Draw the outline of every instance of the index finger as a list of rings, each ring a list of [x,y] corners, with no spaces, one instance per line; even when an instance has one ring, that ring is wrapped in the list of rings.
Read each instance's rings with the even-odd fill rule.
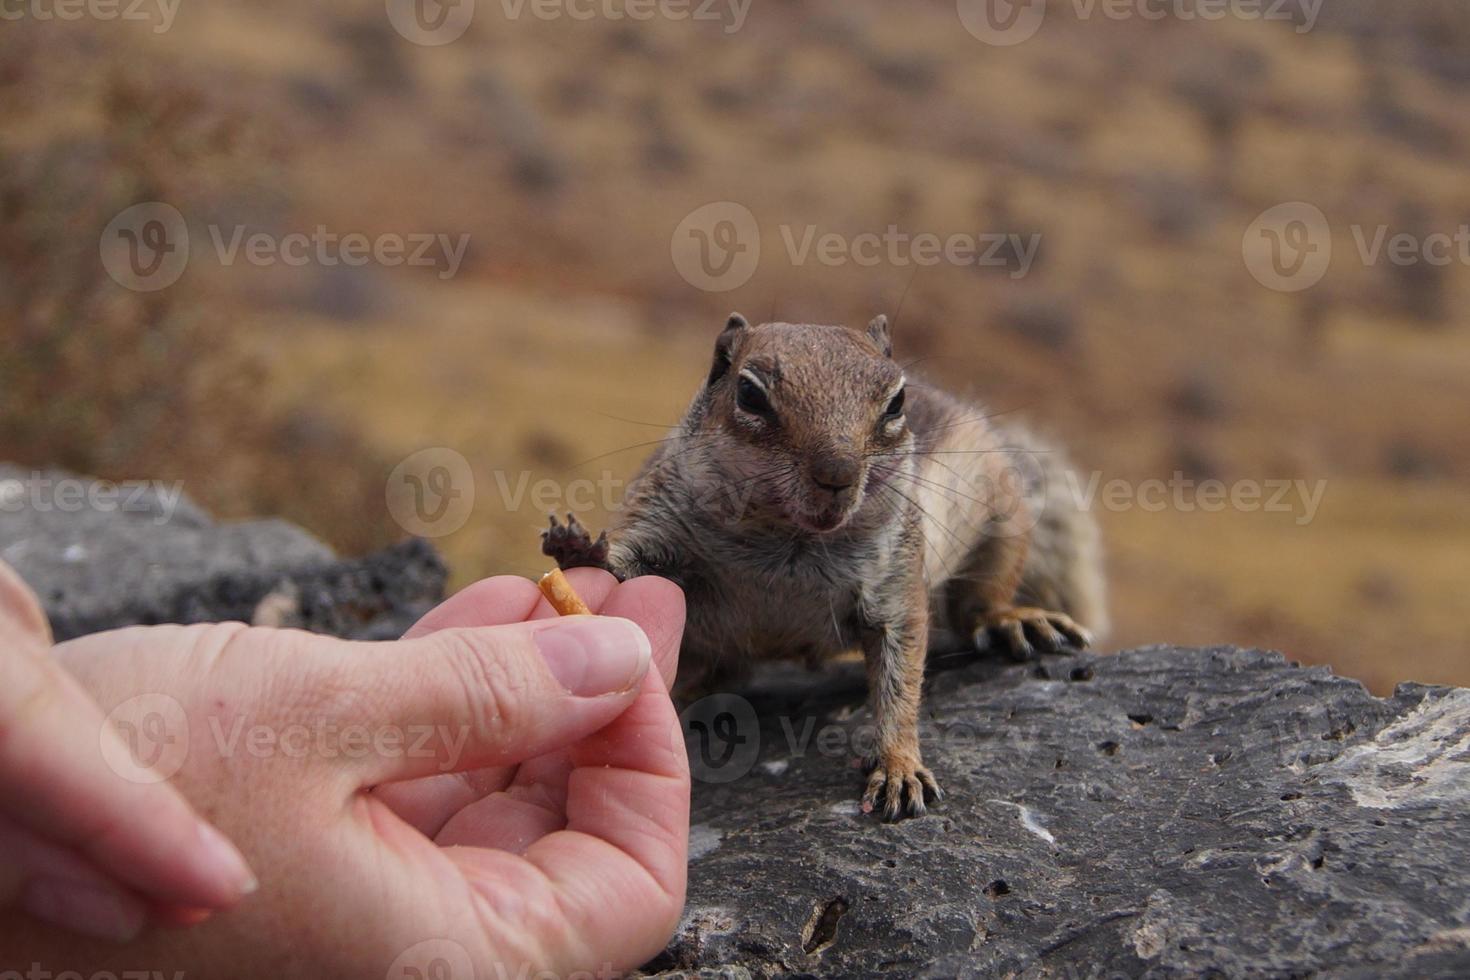
[[[673,583],[655,576],[644,576],[621,583],[607,571],[591,568],[573,568],[564,574],[594,613],[631,619],[642,625],[653,646],[654,660],[667,688],[672,685],[677,669],[679,644],[684,624],[682,590]],[[405,634],[404,639],[416,639],[442,629],[489,626],[556,617],[556,613],[533,582],[516,576],[496,576],[471,584],[429,612]]]

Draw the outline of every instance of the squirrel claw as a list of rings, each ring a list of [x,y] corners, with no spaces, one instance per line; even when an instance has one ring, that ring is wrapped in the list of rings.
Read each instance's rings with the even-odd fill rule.
[[[542,553],[557,560],[558,567],[564,570],[577,567],[607,568],[609,545],[606,532],[602,532],[595,541],[572,513],[568,513],[566,525],[561,524],[554,514],[550,515],[548,529],[542,532]]]
[[[862,799],[861,808],[864,813],[871,813],[881,807],[883,819],[893,822],[906,816],[919,817],[927,812],[926,803],[936,803],[943,799],[943,794],[930,770],[915,761],[911,762],[893,759],[888,762],[878,762],[872,768]]]
[[[973,634],[973,641],[977,650],[982,652],[991,649],[996,639],[1014,661],[1024,661],[1034,659],[1039,651],[1043,653],[1058,653],[1069,647],[1078,650],[1087,648],[1093,642],[1090,633],[1065,614],[1032,607],[1018,607],[991,614],[984,619]]]

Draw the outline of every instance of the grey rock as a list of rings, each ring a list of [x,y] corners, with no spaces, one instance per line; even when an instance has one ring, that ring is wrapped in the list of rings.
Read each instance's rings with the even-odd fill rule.
[[[58,640],[127,625],[262,620],[342,636],[377,639],[398,635],[443,596],[447,570],[431,546],[413,540],[360,560],[339,560],[330,548],[300,528],[276,519],[219,524],[171,486],[143,482],[113,485],[59,471],[33,471],[0,464],[0,558],[14,567],[39,595]]]
[[[1359,683],[1257,651],[1155,647],[1102,657],[1057,657],[1027,666],[977,662],[932,675],[925,703],[925,755],[948,795],[923,818],[885,825],[855,806],[864,779],[852,762],[872,739],[857,666],[821,678],[783,669],[764,675],[744,695],[759,722],[740,721],[729,701],[685,709],[686,733],[696,771],[689,902],[677,936],[648,972],[743,970],[754,976],[1027,977],[1470,977],[1470,691],[1404,685],[1389,699],[1372,698]]]

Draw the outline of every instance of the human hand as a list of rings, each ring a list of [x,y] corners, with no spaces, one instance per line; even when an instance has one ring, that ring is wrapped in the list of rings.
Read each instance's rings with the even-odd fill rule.
[[[470,588],[427,617],[410,640],[386,644],[353,644],[300,633],[230,625],[136,629],[84,638],[58,648],[59,658],[103,706],[124,715],[159,694],[174,700],[187,726],[175,785],[238,840],[260,874],[261,892],[234,910],[186,932],[152,931],[127,949],[77,945],[8,921],[0,925],[0,946],[51,969],[186,969],[205,975],[467,977],[636,967],[663,948],[683,905],[690,780],[678,723],[660,670],[672,675],[684,613],[677,588],[653,577],[618,585],[605,573],[582,569],[573,582],[602,617],[549,620],[533,584],[519,579],[494,579]]]
[[[176,790],[163,782],[147,783],[120,778],[104,761],[127,756],[125,743],[82,688],[52,659],[50,629],[33,594],[7,566],[0,562],[0,857],[0,909],[17,907],[42,920],[94,938],[124,941],[136,937],[151,919],[177,923],[196,922],[216,910],[227,908],[254,889],[254,878],[235,846],[195,813]]]

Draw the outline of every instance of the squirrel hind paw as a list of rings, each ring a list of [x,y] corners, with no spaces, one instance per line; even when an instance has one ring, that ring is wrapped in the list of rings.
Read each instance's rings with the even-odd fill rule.
[[[972,642],[977,651],[983,653],[998,649],[1017,662],[1035,659],[1040,653],[1059,653],[1069,649],[1080,651],[1090,646],[1092,641],[1090,632],[1063,613],[1028,607],[1020,607],[999,611],[985,617],[972,632]]]
[[[565,524],[560,523],[554,514],[550,516],[549,527],[541,533],[542,541],[542,553],[556,560],[562,570],[578,567],[590,567],[607,568],[609,545],[606,532],[602,532],[595,540],[574,515],[569,513]]]

